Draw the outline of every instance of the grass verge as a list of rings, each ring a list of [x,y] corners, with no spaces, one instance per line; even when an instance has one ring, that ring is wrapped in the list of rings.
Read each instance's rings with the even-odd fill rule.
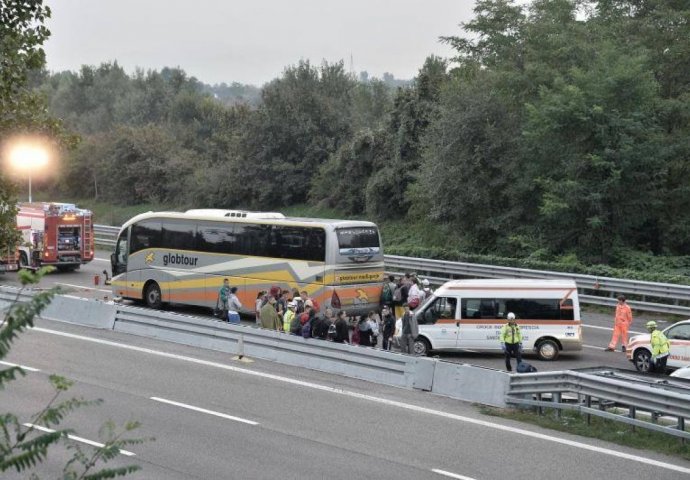
[[[644,429],[637,427],[634,432],[631,426],[612,420],[591,416],[591,424],[587,424],[586,417],[576,412],[563,411],[560,419],[556,417],[555,409],[544,409],[544,414],[540,415],[530,410],[500,409],[489,407],[479,407],[481,413],[492,416],[519,421],[562,432],[607,441],[628,447],[653,451],[665,454],[677,456],[686,460],[690,460],[690,443],[683,444],[679,438],[657,432]]]

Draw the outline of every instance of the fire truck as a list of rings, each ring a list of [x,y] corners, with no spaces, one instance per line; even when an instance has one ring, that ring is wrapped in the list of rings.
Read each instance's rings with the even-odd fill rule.
[[[18,203],[17,226],[22,234],[19,263],[21,268],[37,268],[47,265],[55,266],[62,271],[67,271],[77,269],[83,264],[90,262],[94,257],[94,241],[92,215],[91,211],[78,208],[74,204],[50,202]]]
[[[3,249],[0,253],[0,273],[9,272],[18,270],[19,262],[19,255],[16,249],[12,249],[11,247],[7,247],[7,249]]]

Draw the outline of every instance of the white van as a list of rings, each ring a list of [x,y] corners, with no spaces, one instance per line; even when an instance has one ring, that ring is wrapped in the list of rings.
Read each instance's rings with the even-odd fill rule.
[[[425,355],[433,351],[467,350],[478,351],[500,351],[499,333],[509,311],[514,313],[523,335],[523,347],[526,353],[533,349],[541,360],[555,360],[561,351],[582,351],[582,331],[577,287],[574,281],[528,279],[450,280],[442,286],[414,312],[419,326],[419,335],[415,342],[415,354]]]

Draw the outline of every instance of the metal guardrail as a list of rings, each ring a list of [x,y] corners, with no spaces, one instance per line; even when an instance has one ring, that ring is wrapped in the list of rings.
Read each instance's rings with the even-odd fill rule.
[[[289,365],[313,369],[385,384],[429,391],[461,400],[499,406],[507,404],[576,410],[588,415],[595,415],[687,439],[690,433],[685,431],[685,420],[690,417],[690,382],[680,379],[661,379],[608,369],[575,371],[565,371],[510,375],[504,372],[465,364],[451,364],[436,359],[404,355],[372,348],[338,344],[242,325],[233,325],[207,318],[59,295],[54,310],[48,313],[47,318],[204,348],[256,357]],[[0,286],[0,307],[17,299],[27,301],[34,291]],[[676,425],[668,426],[644,421],[635,417],[641,412],[649,412],[651,419],[677,417]],[[605,409],[611,407],[627,409],[628,416]],[[551,395],[551,401],[544,400],[545,395]]]
[[[685,429],[686,419],[690,418],[690,382],[665,378],[657,380],[642,378],[610,369],[602,369],[598,372],[590,368],[589,371],[562,371],[515,375],[511,377],[505,403],[537,407],[541,414],[542,408],[555,408],[560,414],[560,410],[573,410],[585,414],[589,423],[591,415],[626,423],[633,426],[652,430],[690,440],[690,432]],[[657,423],[660,417],[674,417],[677,423],[667,426]],[[642,411],[648,413],[652,421],[645,421],[637,418]],[[544,395],[550,395],[551,400],[544,400]]]
[[[115,246],[118,233],[119,233],[120,227],[107,226],[103,225],[94,225],[94,238],[96,245],[109,246]]]
[[[477,264],[462,262],[456,262],[389,255],[385,255],[386,273],[397,274],[414,271],[428,279],[433,283],[439,285],[451,279],[462,278],[520,278],[574,280],[578,286],[580,293],[579,300],[583,303],[613,307],[616,303],[616,295],[621,294],[637,296],[641,299],[629,299],[630,306],[637,310],[680,315],[690,315],[690,286],[602,277],[588,275]],[[94,225],[96,244],[113,247],[120,227]],[[648,296],[659,301],[648,301]],[[607,295],[594,295],[601,292]]]

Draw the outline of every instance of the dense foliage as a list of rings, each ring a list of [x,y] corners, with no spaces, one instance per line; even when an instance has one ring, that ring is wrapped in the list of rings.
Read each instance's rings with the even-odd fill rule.
[[[301,203],[337,208],[345,214],[418,223],[423,219],[443,226],[463,250],[499,256],[553,258],[570,255],[585,263],[613,263],[630,251],[680,255],[690,252],[690,4],[681,0],[534,0],[528,4],[507,0],[478,0],[474,19],[463,25],[463,35],[443,38],[457,53],[450,62],[432,56],[426,60],[413,83],[392,88],[385,82],[349,75],[340,63],[315,66],[305,61],[288,68],[247,102],[219,101],[218,95],[177,68],[126,75],[116,63],[35,78],[54,113],[83,135],[83,144],[68,158],[58,188],[72,197],[90,197],[117,203],[163,202],[178,206],[278,209]]]

